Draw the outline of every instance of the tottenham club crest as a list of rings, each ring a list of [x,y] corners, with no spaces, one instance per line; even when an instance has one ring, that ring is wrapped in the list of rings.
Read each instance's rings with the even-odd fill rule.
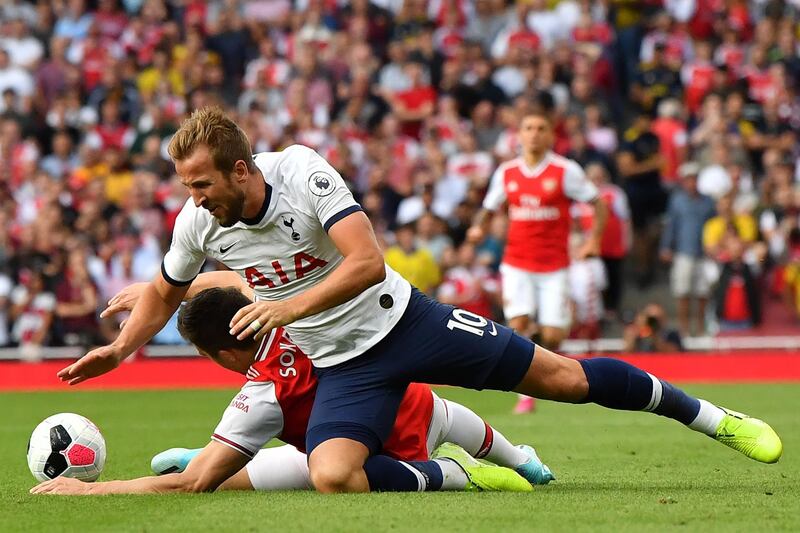
[[[299,232],[295,231],[293,226],[295,219],[292,217],[287,220],[285,216],[281,216],[282,221],[284,226],[288,228],[291,233],[291,237],[293,241],[299,241],[301,236],[300,236]]]
[[[332,176],[324,172],[315,172],[309,177],[309,181],[308,183],[311,193],[317,196],[322,197],[330,195],[333,191],[335,187],[335,182]]]

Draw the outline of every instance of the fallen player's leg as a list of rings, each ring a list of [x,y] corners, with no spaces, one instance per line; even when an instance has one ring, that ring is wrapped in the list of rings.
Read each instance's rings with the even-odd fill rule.
[[[513,469],[534,485],[545,485],[555,478],[548,467],[541,462],[533,447],[525,445],[513,446],[500,431],[488,424],[470,409],[458,403],[436,397],[434,405],[434,415],[431,424],[432,434],[438,417],[438,411],[444,411],[445,423],[437,433],[436,445],[428,447],[435,448],[446,441],[457,444],[474,457],[487,460],[495,464]]]
[[[428,449],[431,454],[444,443],[451,442],[461,447],[473,457],[485,459],[501,466],[511,468],[532,484],[546,484],[554,478],[547,466],[542,464],[532,447],[525,445],[514,446],[498,430],[487,424],[471,410],[455,402],[441,399],[434,394],[434,407],[429,429]],[[307,456],[291,445],[261,449],[246,467],[220,486],[220,490],[301,490],[312,489],[307,466]],[[156,455],[151,462],[152,471],[157,474],[182,472],[201,449],[172,448]],[[391,481],[381,482],[371,478],[370,473],[377,477],[386,466],[381,459],[376,461],[367,471],[371,489],[377,491],[376,484],[384,490]],[[463,487],[466,481],[453,470],[449,480],[443,479],[442,491]],[[406,472],[401,471],[402,477],[409,478]],[[444,469],[450,471],[449,465],[445,464]],[[416,478],[417,487],[423,486]]]

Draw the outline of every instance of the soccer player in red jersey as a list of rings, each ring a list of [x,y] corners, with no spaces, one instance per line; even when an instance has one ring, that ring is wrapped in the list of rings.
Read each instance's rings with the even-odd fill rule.
[[[577,162],[555,155],[551,150],[554,139],[553,125],[547,115],[534,111],[522,117],[519,132],[522,155],[503,164],[495,171],[481,209],[468,233],[468,238],[474,242],[482,241],[490,214],[507,205],[509,220],[508,236],[501,266],[504,313],[510,327],[521,334],[529,335],[533,329],[531,319],[536,317],[540,344],[555,351],[568,331],[570,320],[568,284],[568,243],[571,221],[569,209],[573,201],[590,203],[595,209],[595,221],[589,239],[577,256],[583,258],[598,254],[607,214],[607,207],[601,200],[596,186],[590,182]],[[521,396],[515,412],[526,412],[534,409],[531,400]]]
[[[199,276],[188,294],[190,298],[180,312],[177,324],[181,334],[201,352],[223,367],[246,376],[247,381],[229,404],[205,448],[195,450],[173,449],[156,456],[151,467],[162,476],[96,483],[85,483],[75,479],[57,478],[39,485],[31,492],[55,494],[86,494],[196,492],[222,490],[299,490],[312,488],[305,453],[305,436],[317,385],[311,362],[282,328],[275,328],[258,342],[251,338],[241,341],[230,335],[228,323],[234,313],[252,301],[252,290],[233,272],[216,272]],[[554,478],[529,446],[513,445],[499,432],[466,407],[440,398],[426,385],[414,383],[409,386],[398,411],[392,434],[386,442],[382,453],[403,462],[425,461],[445,442],[455,443],[476,458],[484,458],[513,469],[534,484],[545,484]],[[132,308],[146,284],[136,284],[123,291],[121,299],[111,310],[115,312]],[[469,490],[471,486],[457,475],[443,483],[439,490]],[[517,476],[515,483],[480,488],[486,490],[515,490],[528,484]],[[261,450],[262,446],[274,438],[279,438],[289,445],[276,449]],[[386,490],[379,475],[369,475],[371,490]],[[428,487],[421,481],[419,491]]]

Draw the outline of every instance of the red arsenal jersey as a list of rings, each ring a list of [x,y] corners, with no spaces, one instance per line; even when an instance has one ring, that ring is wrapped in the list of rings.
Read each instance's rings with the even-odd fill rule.
[[[530,168],[521,157],[502,164],[494,173],[482,207],[494,212],[504,203],[508,204],[509,227],[503,263],[532,272],[542,273],[556,271],[567,267],[569,263],[568,246],[570,223],[569,207],[573,201],[589,202],[595,199],[598,193],[597,189],[586,177],[580,166],[574,161],[548,152],[535,168]]]
[[[265,337],[247,374],[248,381],[226,410],[212,438],[251,457],[272,438],[278,438],[305,452],[305,435],[318,384],[311,363],[304,353],[294,344],[282,328],[278,328]],[[384,453],[401,460],[427,460],[428,454],[426,438],[433,410],[433,397],[429,386],[411,383],[400,406],[392,433],[384,445]]]

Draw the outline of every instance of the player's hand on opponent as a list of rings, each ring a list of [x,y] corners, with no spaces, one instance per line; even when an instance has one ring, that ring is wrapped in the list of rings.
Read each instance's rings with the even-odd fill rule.
[[[122,312],[132,311],[134,307],[148,285],[148,282],[138,282],[130,285],[124,288],[111,298],[108,302],[108,307],[100,313],[100,318],[105,318],[110,317]],[[126,321],[123,321],[120,325],[120,329],[123,327]]]
[[[67,495],[85,495],[90,493],[90,484],[74,478],[60,477],[43,482],[29,490],[30,494],[44,494]]]
[[[466,238],[470,243],[474,244],[478,244],[483,240],[485,236],[485,232],[482,227],[477,225],[472,225],[474,226],[469,227],[466,234]]]
[[[58,372],[59,379],[66,382],[70,385],[74,385],[106,373],[116,368],[125,355],[116,347],[112,345],[97,348],[89,352],[74,363]]]
[[[296,313],[291,308],[287,301],[258,301],[241,308],[234,316],[230,323],[230,334],[242,340],[253,334],[255,340],[260,340],[273,329],[293,322],[298,318]]]

